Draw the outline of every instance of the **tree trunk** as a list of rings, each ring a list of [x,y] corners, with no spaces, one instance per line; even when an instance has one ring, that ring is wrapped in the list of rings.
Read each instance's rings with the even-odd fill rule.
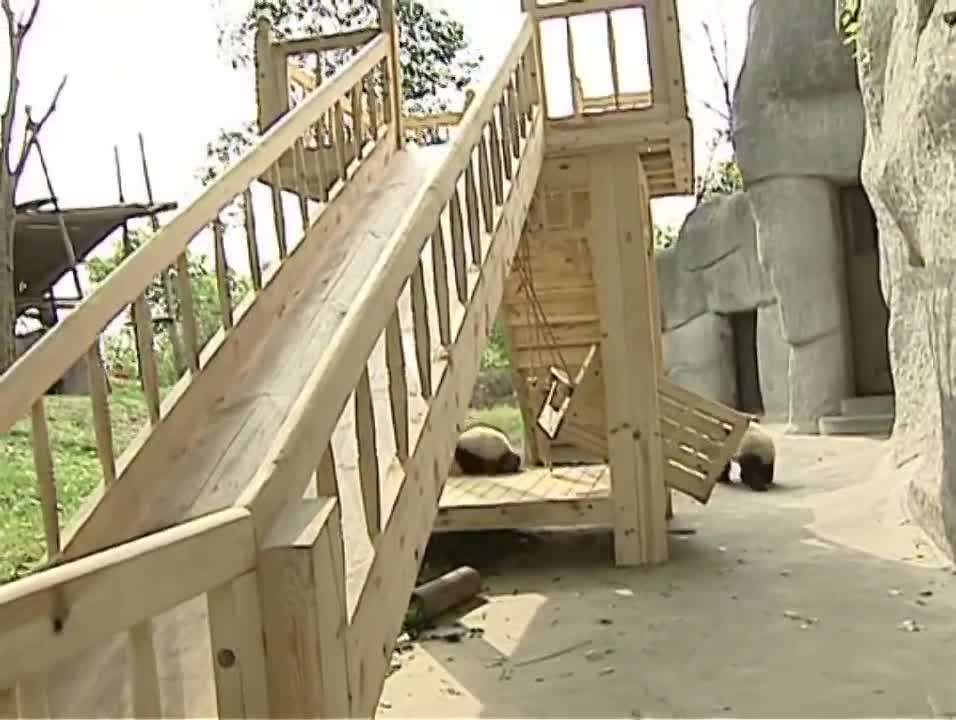
[[[16,315],[16,291],[14,277],[14,245],[16,212],[13,201],[9,178],[4,176],[0,181],[0,374],[6,371],[16,359],[15,331]]]

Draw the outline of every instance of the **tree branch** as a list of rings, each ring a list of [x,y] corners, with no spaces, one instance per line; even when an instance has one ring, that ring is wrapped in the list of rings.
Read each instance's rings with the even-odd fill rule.
[[[27,128],[25,132],[30,136],[25,141],[21,154],[14,172],[14,179],[16,183],[19,179],[19,176],[22,172],[29,157],[31,149],[36,145],[37,139],[44,125],[56,109],[57,103],[67,81],[67,75],[64,75],[47,109],[38,121],[34,121],[32,115],[30,107],[26,107],[27,119]]]
[[[12,175],[10,151],[15,110],[15,104],[18,92],[18,68],[20,44],[17,37],[17,24],[9,0],[0,0],[0,4],[7,23],[9,74],[8,94],[2,119],[0,123],[0,154],[4,163],[3,170]]]
[[[20,23],[18,32],[21,36],[25,36],[29,31],[34,23],[42,0],[35,0],[34,4],[25,21]]]

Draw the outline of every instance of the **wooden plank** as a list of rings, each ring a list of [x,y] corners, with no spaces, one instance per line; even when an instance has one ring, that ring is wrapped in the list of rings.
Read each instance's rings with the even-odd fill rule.
[[[592,218],[591,247],[601,315],[602,351],[608,433],[608,444],[615,515],[615,560],[618,565],[642,565],[667,561],[666,492],[663,475],[663,450],[658,431],[659,412],[657,387],[658,371],[653,337],[652,304],[649,292],[648,269],[640,212],[634,206],[649,200],[640,196],[639,162],[635,154],[607,153],[591,157],[591,182]]]
[[[554,18],[572,17],[577,15],[634,8],[644,8],[656,0],[568,0],[564,2],[549,2],[545,4],[539,5],[536,0],[531,0],[532,4],[527,11],[539,20],[544,20]]]
[[[428,412],[419,420],[422,430],[413,456],[403,469],[393,465],[389,473],[399,489],[387,526],[376,544],[376,552],[365,586],[352,619],[352,627],[360,629],[350,635],[349,656],[352,695],[351,716],[366,717],[373,714],[379,698],[393,647],[403,619],[404,609],[394,608],[392,612],[383,612],[381,597],[408,597],[414,585],[420,562],[431,531],[437,506],[457,435],[457,425],[466,410],[457,399],[471,392],[479,367],[490,324],[502,296],[509,264],[515,253],[540,170],[543,147],[543,118],[539,111],[536,115],[505,205],[502,211],[455,342],[450,349],[448,361],[441,363],[442,372]],[[513,54],[520,57],[520,45]]]
[[[335,498],[316,498],[291,502],[280,517],[259,556],[259,592],[262,599],[262,616],[265,635],[267,675],[271,714],[259,717],[349,718],[349,683],[346,635],[348,623],[345,593],[345,574],[339,505]]]
[[[435,522],[434,532],[478,531],[483,530],[526,530],[556,527],[606,526],[611,524],[612,506],[610,498],[606,496],[587,499],[540,500],[528,502],[470,506],[464,505],[441,507]]]
[[[242,509],[228,509],[47,570],[0,587],[0,657],[17,659],[16,663],[0,665],[0,687],[11,687],[20,677],[44,671],[119,632],[255,568],[256,541],[249,513]]]

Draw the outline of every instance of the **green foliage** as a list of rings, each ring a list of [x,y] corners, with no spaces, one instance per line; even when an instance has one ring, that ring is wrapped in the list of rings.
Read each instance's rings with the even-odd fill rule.
[[[858,49],[858,43],[860,28],[860,12],[862,0],[842,0],[839,16],[839,23],[847,44],[853,45]]]
[[[670,248],[677,240],[679,232],[679,228],[672,225],[662,226],[654,225],[654,241],[656,249],[661,250]]]
[[[469,85],[482,57],[470,51],[470,42],[461,23],[455,20],[444,10],[431,10],[415,0],[397,0],[403,87],[404,109],[410,113],[443,112],[449,110],[448,101],[443,92],[452,89],[462,91]],[[254,41],[258,19],[263,16],[269,20],[276,36],[282,39],[344,32],[372,26],[378,22],[377,1],[367,0],[255,0],[251,9],[237,24],[220,24],[218,40],[220,50],[234,69],[249,67],[253,61]],[[209,183],[251,146],[257,135],[255,123],[248,122],[235,130],[223,130],[207,144],[205,161],[197,174],[204,185]],[[356,49],[342,49],[323,53],[322,74],[328,78],[356,54]]]
[[[0,489],[0,584],[33,571],[44,558],[45,548],[42,515],[36,489],[29,418],[24,418],[0,437],[0,464],[3,479]],[[100,481],[101,471],[93,432],[92,407],[87,397],[48,396],[45,401],[57,482],[57,496],[62,527],[67,524]],[[115,453],[121,454],[147,421],[147,414],[142,395],[135,382],[112,379],[110,405]]]
[[[210,266],[208,256],[192,253],[189,260],[189,272],[192,283],[194,309],[200,347],[210,340],[221,325],[222,318],[215,272]],[[173,385],[180,375],[172,344],[168,319],[179,317],[178,303],[174,302],[171,308],[159,277],[147,288],[146,295],[154,319],[167,319],[162,324],[154,323],[154,343],[161,386]],[[134,329],[131,323],[126,323],[119,332],[104,339],[104,357],[112,375],[122,378],[139,378]],[[106,258],[92,258],[87,261],[87,270],[92,282],[100,283],[117,267],[124,257],[123,247],[118,246],[112,255]],[[251,287],[248,278],[231,271],[228,277],[230,294],[234,307]],[[133,230],[130,234],[130,245],[134,250],[149,238],[147,233]],[[171,268],[170,277],[175,287],[177,269]]]
[[[432,10],[416,0],[397,0],[397,13],[400,26],[401,62],[403,73],[403,91],[407,109],[415,112],[448,110],[446,104],[439,99],[440,91],[452,87],[460,91],[467,87],[482,58],[469,52],[469,42],[461,23],[451,18],[446,10]],[[251,9],[238,24],[220,26],[218,42],[220,48],[235,68],[249,66],[253,60],[253,45],[258,19],[264,17],[269,20],[276,36],[280,39],[338,33],[374,26],[378,21],[377,1],[370,0],[255,0]],[[331,75],[357,53],[353,48],[323,54],[323,75]]]
[[[740,168],[735,159],[731,158],[714,164],[704,176],[698,178],[698,199],[707,200],[718,195],[729,195],[744,189],[743,177]]]
[[[481,369],[497,369],[508,368],[512,362],[506,346],[503,327],[499,318],[494,324],[482,357]]]

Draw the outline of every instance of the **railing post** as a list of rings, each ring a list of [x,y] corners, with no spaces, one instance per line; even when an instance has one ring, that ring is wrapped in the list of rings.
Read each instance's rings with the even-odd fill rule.
[[[389,76],[387,80],[389,84],[388,95],[391,106],[391,116],[395,126],[397,147],[401,149],[405,142],[402,110],[403,104],[402,88],[403,84],[400,51],[399,25],[395,0],[379,0],[380,20],[381,29],[389,38],[389,49],[388,56]]]
[[[521,7],[522,11],[531,15],[533,24],[533,36],[532,40],[533,50],[531,54],[533,59],[532,68],[533,83],[531,89],[534,94],[533,98],[540,102],[542,115],[546,120],[549,116],[548,111],[547,96],[544,81],[543,57],[540,32],[540,23],[535,12],[537,0],[521,0]]]
[[[346,635],[348,620],[345,592],[344,554],[340,509],[336,498],[314,498],[294,501],[287,506],[275,523],[258,560],[258,574],[266,652],[266,670],[272,717],[344,718],[351,716]]]

